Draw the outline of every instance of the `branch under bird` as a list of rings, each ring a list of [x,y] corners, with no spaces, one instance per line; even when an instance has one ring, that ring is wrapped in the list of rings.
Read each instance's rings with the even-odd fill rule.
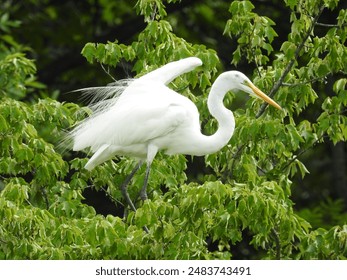
[[[73,150],[78,151],[90,148],[93,154],[85,166],[88,171],[116,156],[127,156],[136,158],[139,162],[121,187],[122,193],[126,201],[133,211],[137,211],[127,192],[127,186],[144,161],[147,165],[144,183],[140,193],[141,200],[147,199],[147,185],[150,172],[151,164],[159,150],[169,155],[182,154],[200,156],[217,152],[228,143],[234,132],[235,124],[233,113],[224,106],[223,100],[228,91],[242,91],[261,99],[278,109],[282,109],[279,105],[254,85],[243,73],[236,71],[223,72],[212,85],[207,102],[209,111],[218,123],[218,128],[215,134],[207,136],[201,133],[199,113],[194,103],[186,97],[169,88],[168,84],[177,77],[202,65],[202,61],[194,56],[169,63],[137,79],[127,80],[119,84],[79,90],[93,95],[94,103],[91,107],[93,113],[73,129],[68,136],[73,141]]]

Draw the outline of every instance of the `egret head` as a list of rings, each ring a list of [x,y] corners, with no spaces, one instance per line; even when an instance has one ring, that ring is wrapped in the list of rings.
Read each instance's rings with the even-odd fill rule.
[[[277,103],[264,93],[251,82],[249,78],[242,73],[238,71],[229,71],[224,73],[226,78],[232,86],[233,87],[229,90],[239,90],[247,93],[251,95],[252,96],[259,98],[278,109],[282,109],[280,105],[277,104]]]

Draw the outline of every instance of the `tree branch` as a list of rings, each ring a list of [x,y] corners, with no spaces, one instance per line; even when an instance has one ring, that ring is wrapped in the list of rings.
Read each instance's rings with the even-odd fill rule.
[[[284,70],[281,76],[273,86],[268,95],[271,97],[275,94],[282,85],[284,81],[285,78],[292,68],[295,62],[298,58],[301,51],[317,23],[318,20],[324,9],[324,5],[322,5],[319,11],[315,17],[314,18],[310,27],[307,31],[305,36],[300,44],[297,48],[294,54],[294,58],[292,58]],[[267,103],[263,103],[259,111],[256,116],[256,118],[258,118],[264,113],[266,106],[267,108]]]

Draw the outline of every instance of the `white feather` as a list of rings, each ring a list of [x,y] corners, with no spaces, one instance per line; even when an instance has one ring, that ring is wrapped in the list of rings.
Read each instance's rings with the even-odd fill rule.
[[[193,102],[167,87],[167,85],[178,76],[189,71],[202,64],[200,59],[193,57],[169,63],[137,79],[121,81],[115,84],[104,87],[89,88],[79,90],[86,96],[91,98],[92,115],[87,118],[73,129],[68,137],[73,141],[73,150],[77,151],[89,148],[94,154],[85,167],[89,170],[116,155],[125,155],[147,160],[148,167],[158,150],[162,150],[168,154],[179,154],[202,155],[216,152],[224,146],[232,136],[235,124],[232,112],[226,109],[223,104],[223,99],[226,93],[231,90],[241,90],[251,93],[255,92],[272,105],[280,107],[253,85],[249,79],[241,73],[236,71],[225,72],[218,77],[211,89],[208,100],[208,106],[211,113],[217,120],[219,125],[217,132],[210,136],[203,135],[200,131],[199,113]]]

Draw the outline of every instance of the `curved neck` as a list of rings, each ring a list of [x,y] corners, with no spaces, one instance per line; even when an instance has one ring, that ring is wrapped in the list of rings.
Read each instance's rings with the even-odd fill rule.
[[[234,118],[233,113],[224,106],[223,100],[226,94],[230,89],[230,84],[225,81],[222,73],[216,80],[212,86],[207,102],[208,108],[212,116],[217,120],[218,124],[218,128],[215,134],[208,136],[208,140],[216,149],[216,151],[219,150],[227,144],[232,136],[234,131],[235,126],[235,122]]]
[[[209,94],[207,103],[209,111],[213,117],[217,120],[218,124],[218,128],[215,134],[208,136],[202,134],[196,135],[195,141],[191,141],[192,145],[188,154],[201,155],[211,154],[217,152],[227,144],[233,134],[235,126],[235,122],[234,118],[233,113],[224,106],[223,101],[225,95],[230,89],[230,82],[228,86],[228,84],[223,77],[223,73],[217,79],[213,85]]]
[[[229,141],[234,132],[235,124],[233,113],[224,106],[223,101],[225,94],[231,89],[230,84],[230,80],[224,78],[222,73],[217,79],[213,85],[209,94],[207,103],[209,111],[213,117],[217,120],[219,126],[215,134],[207,136],[201,133],[200,126],[198,117],[189,124],[193,125],[193,129],[191,126],[181,128],[183,129],[177,137],[181,138],[183,133],[188,140],[184,145],[180,144],[183,142],[178,141],[176,146],[170,142],[166,151],[167,154],[178,154],[176,153],[200,156],[215,153],[225,146]]]

